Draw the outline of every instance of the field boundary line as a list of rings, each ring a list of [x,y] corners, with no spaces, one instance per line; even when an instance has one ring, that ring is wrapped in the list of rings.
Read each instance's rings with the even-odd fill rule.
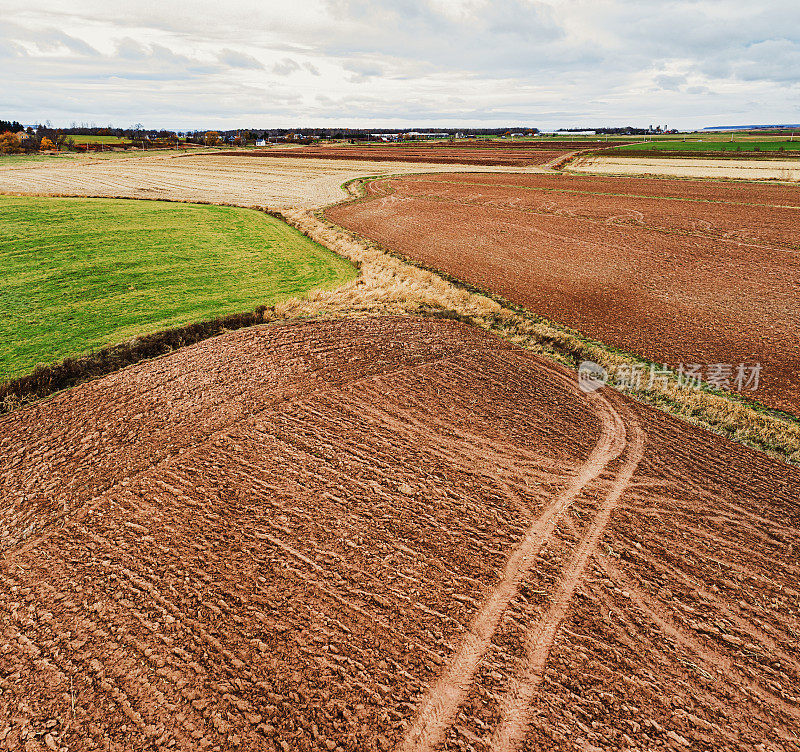
[[[573,370],[581,360],[591,360],[612,371],[622,365],[652,365],[647,360],[583,337],[580,333],[538,317],[495,294],[480,289],[437,270],[418,264],[324,218],[325,209],[353,200],[363,200],[364,186],[372,179],[368,176],[346,180],[341,187],[351,195],[320,209],[275,210],[262,206],[245,207],[275,216],[322,245],[355,263],[362,275],[339,289],[313,293],[305,300],[292,299],[271,307],[261,307],[254,313],[234,315],[212,334],[197,333],[193,343],[230,330],[259,323],[285,323],[304,318],[332,319],[360,315],[411,315],[455,318],[479,327]],[[688,423],[765,453],[789,464],[800,465],[800,417],[719,391],[684,392],[674,383],[626,391],[629,396]],[[157,333],[175,339],[145,353],[129,352],[114,363],[120,348],[132,348],[129,342],[101,351],[102,368],[96,362],[87,372],[65,383],[51,385],[49,377],[41,388],[25,389],[20,378],[6,393],[0,384],[0,415],[32,401],[45,398],[66,387],[117,371],[146,359],[161,356],[191,343],[178,331]],[[226,202],[144,197],[130,199],[231,206],[245,206]],[[421,171],[409,175],[440,174]],[[252,316],[250,323],[240,320]],[[202,322],[198,327],[217,322]]]
[[[460,280],[438,269],[421,264],[356,233],[341,227],[326,218],[323,210],[284,215],[289,222],[321,243],[366,266],[377,257],[389,257],[382,265],[389,268],[389,259],[398,262],[413,270],[435,275],[440,283],[449,283],[453,290],[436,290],[425,296],[416,295],[418,302],[432,303],[465,317],[473,323],[525,348],[575,370],[582,360],[594,361],[613,374],[620,366],[663,367],[646,359],[590,339],[575,331],[535,315],[496,294]],[[800,417],[753,401],[734,393],[715,390],[705,385],[701,391],[681,390],[674,372],[668,382],[623,389],[626,394],[682,421],[758,450],[789,464],[800,464]],[[363,200],[364,182],[353,180],[361,194],[357,200]]]

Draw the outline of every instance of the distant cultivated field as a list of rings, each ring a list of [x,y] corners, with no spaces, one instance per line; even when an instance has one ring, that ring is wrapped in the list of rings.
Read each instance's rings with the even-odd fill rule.
[[[625,145],[624,150],[648,151],[655,150],[663,151],[698,152],[712,151],[723,152],[774,152],[785,151],[789,152],[800,151],[800,137],[797,141],[779,140],[752,140],[746,139],[730,141],[692,139],[685,141],[668,140],[658,141],[649,141],[635,144]]]
[[[611,346],[671,365],[760,363],[763,368],[756,393],[747,394],[768,405],[800,414],[800,356],[796,325],[800,317],[800,242],[796,231],[800,223],[800,192],[794,186],[561,175],[552,173],[526,176],[502,175],[416,176],[370,182],[370,199],[336,206],[326,212],[329,219],[412,259],[494,293]]]
[[[357,275],[351,264],[272,217],[245,209],[156,202],[6,197],[0,197],[0,358],[0,379],[21,375],[36,366],[153,331],[249,310],[318,288],[332,288]]]
[[[763,159],[756,160],[748,159],[739,160],[728,158],[716,160],[712,158],[696,159],[689,158],[677,159],[630,156],[612,156],[613,151],[601,156],[580,156],[569,164],[567,170],[575,172],[601,173],[615,175],[655,175],[694,178],[717,178],[724,179],[800,181],[800,164],[797,160]]]
[[[566,140],[538,141],[489,141],[423,142],[388,144],[317,146],[297,148],[276,148],[251,153],[252,156],[273,157],[289,157],[297,159],[332,159],[372,161],[377,159],[388,161],[507,167],[545,166],[576,151],[606,147],[606,141],[596,140],[577,142]],[[229,152],[234,155],[244,155],[248,152]]]
[[[129,139],[125,139],[118,136],[108,135],[69,135],[65,138],[72,140],[75,144],[93,144],[116,145],[120,145],[130,143]]]
[[[341,184],[365,175],[398,174],[413,172],[493,171],[524,172],[539,171],[536,167],[506,167],[452,164],[444,165],[395,161],[332,159],[307,159],[221,155],[217,153],[182,155],[161,152],[158,156],[107,160],[97,158],[57,159],[47,162],[0,162],[0,193],[169,199],[268,207],[278,209],[305,209],[323,206],[345,197]]]

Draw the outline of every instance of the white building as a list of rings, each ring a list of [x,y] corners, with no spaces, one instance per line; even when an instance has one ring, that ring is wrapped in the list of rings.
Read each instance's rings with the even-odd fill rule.
[[[438,138],[445,139],[450,137],[449,133],[420,132],[419,132],[412,131],[401,134],[403,137],[417,140],[430,139],[434,139]]]
[[[549,130],[540,130],[537,135],[554,136],[560,136],[564,137],[571,136],[592,136],[597,135],[595,130],[566,131],[560,130],[553,131]]]

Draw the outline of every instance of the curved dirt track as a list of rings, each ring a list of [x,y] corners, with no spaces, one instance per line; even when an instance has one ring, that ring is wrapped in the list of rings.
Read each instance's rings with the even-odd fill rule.
[[[372,181],[367,199],[335,206],[325,212],[328,218],[414,260],[495,293],[541,315],[616,348],[691,371],[693,364],[706,379],[717,373],[717,383],[739,391],[771,407],[800,415],[800,346],[798,342],[800,255],[797,228],[800,217],[800,190],[791,186],[557,175],[533,175],[454,175],[418,176]],[[757,381],[748,381],[757,363],[762,367]]]
[[[402,745],[402,750],[433,750],[441,742],[468,690],[480,662],[488,650],[501,619],[535,562],[539,551],[549,539],[560,517],[589,483],[596,479],[611,462],[619,456],[626,447],[625,422],[603,394],[593,394],[587,400],[587,406],[601,422],[598,441],[586,461],[569,481],[568,485],[541,510],[507,560],[500,580],[487,597],[475,617],[459,650],[451,659],[446,670],[431,689]],[[536,632],[542,666],[586,562],[608,520],[608,515],[618,501],[640,459],[644,446],[644,437],[637,435],[633,453],[636,459],[615,479],[606,504],[598,515],[599,524],[579,548],[581,566],[563,581],[554,603],[557,607],[547,624],[546,635]],[[564,374],[555,371],[553,376],[563,383],[569,391],[576,391],[576,384]],[[514,708],[525,711],[530,703],[516,698]],[[517,723],[518,733],[524,733],[524,725]]]
[[[800,684],[797,547],[800,543],[799,471],[608,392],[584,396],[569,373],[480,330],[445,321],[384,318],[269,326],[230,333],[81,386],[0,418],[0,492],[3,560],[0,564],[0,749],[153,749],[338,750],[544,748],[800,749]],[[440,689],[467,642],[483,640],[452,701],[445,702]],[[435,732],[420,736],[431,700],[446,708]]]

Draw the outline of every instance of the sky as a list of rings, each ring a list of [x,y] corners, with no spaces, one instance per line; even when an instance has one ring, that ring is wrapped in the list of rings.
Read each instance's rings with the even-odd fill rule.
[[[77,123],[174,129],[304,127],[526,126],[544,128],[661,124],[682,129],[718,125],[800,122],[800,5],[797,0],[357,0],[240,0],[234,3],[217,0],[112,2],[92,0],[49,0],[48,4],[0,0],[0,118],[32,123],[51,121],[56,127]]]

